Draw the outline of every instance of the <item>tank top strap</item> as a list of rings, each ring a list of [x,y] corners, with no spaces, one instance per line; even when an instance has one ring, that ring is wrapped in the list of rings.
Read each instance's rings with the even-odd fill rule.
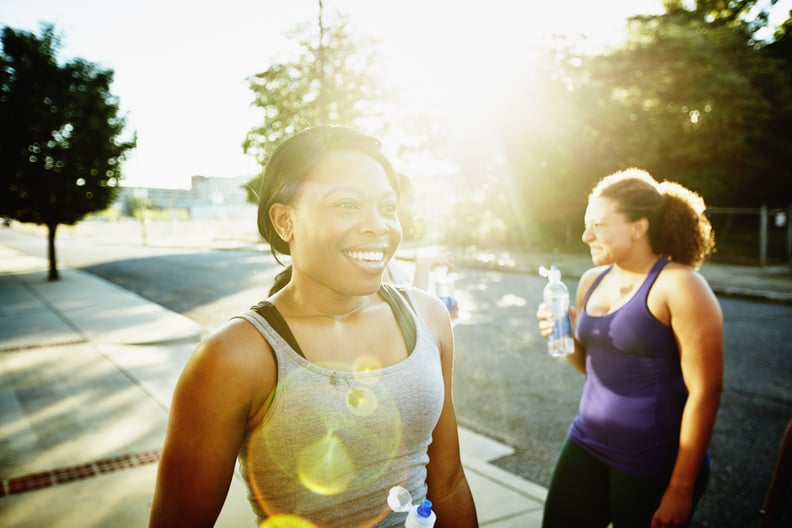
[[[279,334],[296,353],[305,358],[305,356],[287,323],[275,306],[269,300],[264,300],[251,307],[251,310],[255,311],[268,322],[275,332]]]
[[[412,353],[417,341],[417,330],[416,326],[417,312],[411,295],[407,288],[400,286],[396,286],[383,282],[380,287],[379,292],[390,306],[396,318],[405,340],[407,346],[408,354]]]
[[[655,282],[659,274],[668,262],[664,257],[660,257],[654,264],[648,273],[635,296],[636,298],[641,297],[645,299],[648,295],[649,291]]]
[[[609,265],[600,275],[598,275],[586,293],[585,297],[583,301],[583,307],[587,306],[589,298],[592,293],[596,288],[602,280],[607,273],[613,268],[613,265]]]
[[[396,318],[405,340],[407,346],[408,354],[412,352],[417,342],[417,331],[414,316],[417,312],[414,306],[412,297],[406,288],[393,286],[387,283],[382,283],[379,292],[391,308]],[[269,300],[263,300],[250,308],[256,312],[267,321],[270,325],[287,343],[296,353],[305,358],[305,356],[287,323],[276,307]]]

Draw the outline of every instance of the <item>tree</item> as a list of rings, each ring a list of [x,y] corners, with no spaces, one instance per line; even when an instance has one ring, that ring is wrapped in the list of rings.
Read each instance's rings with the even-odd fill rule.
[[[619,167],[621,156],[620,142],[614,139],[620,129],[620,117],[611,100],[607,88],[590,82],[588,68],[591,58],[581,55],[568,40],[560,40],[542,52],[542,59],[513,81],[504,98],[511,102],[499,119],[502,144],[512,170],[512,189],[521,206],[521,223],[514,226],[524,239],[524,244],[551,249],[568,249],[580,246],[580,229],[588,191],[595,180]]]
[[[791,175],[789,153],[784,131],[792,127],[792,95],[788,65],[762,50],[767,45],[754,40],[753,36],[766,19],[763,15],[747,21],[747,13],[754,7],[755,1],[699,0],[692,8],[680,1],[666,1],[667,14],[632,18],[630,25],[630,37],[625,46],[613,53],[596,59],[590,67],[595,82],[608,86],[623,115],[629,115],[631,124],[621,131],[624,163],[643,166],[659,178],[678,181],[700,192],[710,204],[755,206],[761,203],[787,203],[792,197],[788,184]]]
[[[305,25],[293,31],[291,37],[300,39],[301,54],[295,61],[275,64],[250,78],[250,88],[254,94],[254,106],[261,108],[264,116],[263,123],[248,132],[242,146],[245,153],[252,154],[263,169],[275,147],[288,137],[310,126],[322,124],[339,124],[364,127],[363,118],[370,119],[377,114],[376,103],[381,97],[381,90],[377,82],[378,56],[370,50],[370,42],[353,39],[342,16],[333,24],[327,25],[320,0],[317,22],[318,35]],[[255,204],[260,175],[246,185],[249,200]]]
[[[56,55],[60,45],[52,25],[44,25],[40,36],[6,27],[2,31],[3,50],[0,56],[0,185],[0,215],[21,221],[45,225],[48,229],[49,280],[59,279],[55,247],[56,230],[60,224],[72,225],[88,214],[106,208],[116,196],[122,176],[121,163],[129,150],[136,146],[136,138],[122,140],[126,120],[119,114],[118,101],[109,90],[113,80],[113,70],[105,70],[79,57],[59,66]]]
[[[599,177],[633,165],[645,168],[658,178],[678,181],[700,192],[710,205],[755,207],[762,203],[785,207],[792,199],[792,154],[787,137],[792,125],[792,71],[789,50],[789,23],[781,27],[772,42],[761,42],[755,35],[768,22],[764,13],[754,17],[757,0],[668,0],[663,15],[634,17],[629,23],[629,38],[623,45],[605,54],[591,55],[562,41],[551,49],[542,64],[511,87],[524,97],[504,97],[513,102],[502,120],[501,133],[507,159],[513,170],[513,187],[528,222],[517,228],[541,246],[564,248],[564,240],[576,245],[587,192]]]

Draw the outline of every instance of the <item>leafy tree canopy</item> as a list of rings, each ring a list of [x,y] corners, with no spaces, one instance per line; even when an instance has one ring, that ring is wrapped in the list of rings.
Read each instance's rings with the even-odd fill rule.
[[[701,192],[710,203],[722,205],[757,205],[762,202],[787,204],[792,197],[789,191],[789,153],[784,136],[792,121],[792,93],[789,89],[789,63],[770,56],[753,38],[759,23],[766,23],[766,16],[761,15],[750,21],[745,18],[756,2],[699,1],[693,9],[672,8],[663,16],[637,17],[632,20],[630,38],[621,50],[596,60],[593,69],[599,79],[610,87],[612,99],[629,115],[633,124],[625,133],[625,161],[646,167],[658,177],[679,181]]]
[[[501,129],[506,156],[513,169],[514,185],[538,244],[565,248],[564,240],[576,245],[587,192],[599,177],[633,165],[648,169],[657,178],[678,181],[700,192],[711,206],[787,206],[792,200],[792,155],[787,137],[792,124],[792,55],[789,51],[789,21],[781,27],[771,41],[761,41],[755,36],[767,23],[767,14],[757,10],[758,1],[701,0],[697,2],[667,0],[665,14],[632,17],[627,41],[616,49],[601,55],[584,55],[572,48],[556,47],[555,55],[549,53],[542,68],[536,68],[513,86],[516,93],[530,93],[531,97],[516,98]]]
[[[300,54],[294,61],[275,64],[263,71],[250,77],[250,88],[254,95],[254,105],[263,111],[263,122],[249,131],[243,143],[244,152],[252,155],[263,168],[277,145],[290,136],[308,127],[321,124],[339,124],[369,128],[377,126],[378,103],[383,97],[382,90],[377,81],[379,66],[377,54],[373,50],[372,42],[354,38],[348,30],[343,16],[328,24],[325,20],[321,5],[317,25],[302,25],[292,32],[291,38],[299,40]],[[247,186],[249,201],[256,202],[255,192],[259,186],[259,177],[255,177]]]
[[[122,177],[121,164],[129,150],[135,147],[136,139],[122,139],[126,119],[119,115],[118,101],[110,91],[114,71],[102,69],[85,59],[78,58],[61,65],[56,56],[60,45],[52,25],[44,25],[40,35],[5,27],[2,32],[2,53],[0,57],[0,156],[1,174],[0,215],[21,221],[46,225],[49,231],[50,247],[50,279],[58,279],[54,247],[55,232],[59,224],[74,224],[89,213],[106,208],[115,197]]]

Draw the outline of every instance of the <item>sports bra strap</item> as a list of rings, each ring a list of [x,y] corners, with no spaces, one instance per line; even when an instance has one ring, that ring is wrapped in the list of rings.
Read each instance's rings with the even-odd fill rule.
[[[409,354],[414,350],[417,339],[417,333],[414,317],[410,311],[415,309],[410,297],[405,288],[401,287],[395,287],[387,283],[383,283],[378,291],[391,308],[396,318],[404,339]],[[300,356],[305,357],[287,323],[274,304],[267,300],[263,300],[250,308],[255,311],[265,319],[272,327]],[[398,299],[399,294],[406,300],[406,304]]]

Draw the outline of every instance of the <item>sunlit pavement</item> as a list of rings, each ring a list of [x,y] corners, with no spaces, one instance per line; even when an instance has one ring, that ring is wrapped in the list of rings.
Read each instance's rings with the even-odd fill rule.
[[[61,268],[61,281],[46,281],[47,261],[4,248],[0,233],[0,370],[3,380],[0,390],[0,517],[8,527],[146,526],[153,492],[159,451],[164,437],[170,396],[181,368],[200,337],[200,328],[192,321],[83,271]],[[475,499],[481,525],[496,528],[527,528],[540,525],[545,489],[487,463],[511,452],[509,447],[462,428],[460,432],[463,462]],[[235,477],[217,527],[255,526],[241,482]]]
[[[47,261],[5,248],[0,230],[0,384],[0,517],[5,527],[140,526],[147,524],[159,452],[164,435],[170,396],[177,376],[202,332],[196,323],[88,273],[62,268],[60,282],[46,281]],[[488,463],[511,452],[509,447],[467,430],[459,429],[464,463],[476,502],[481,526],[497,528],[529,528],[540,525],[545,489]],[[792,303],[792,270],[791,266],[745,267],[706,263],[701,271],[718,294]],[[456,266],[535,273],[540,265],[557,264],[567,280],[574,280],[592,264],[586,255],[514,254],[463,250],[454,254]],[[254,526],[242,483],[234,479],[217,526]],[[256,242],[227,238],[211,243],[218,249],[267,251]],[[433,248],[407,249],[400,254],[407,264],[420,252]],[[165,239],[152,238],[149,243],[174,243]]]

